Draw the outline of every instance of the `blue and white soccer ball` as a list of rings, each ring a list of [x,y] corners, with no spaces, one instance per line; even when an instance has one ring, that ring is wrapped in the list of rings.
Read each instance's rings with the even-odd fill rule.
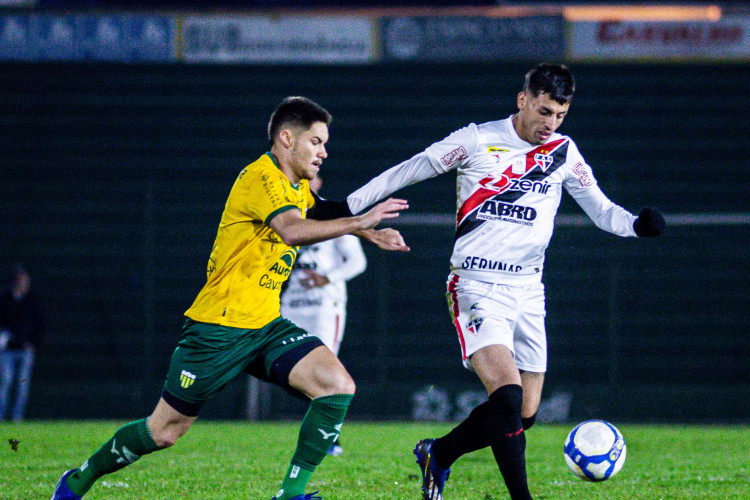
[[[581,423],[571,430],[565,441],[564,452],[565,462],[572,473],[582,479],[595,482],[607,480],[621,470],[626,458],[626,443],[620,431],[614,426],[608,422],[600,420],[589,420]]]

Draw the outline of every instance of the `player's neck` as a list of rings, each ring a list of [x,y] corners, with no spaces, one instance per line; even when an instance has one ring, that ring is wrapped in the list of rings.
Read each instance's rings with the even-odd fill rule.
[[[285,151],[283,150],[279,151],[279,150],[272,147],[270,153],[273,158],[276,165],[279,169],[289,180],[293,185],[298,185],[300,181],[299,176],[295,173],[293,168],[291,167],[291,163],[285,155]]]

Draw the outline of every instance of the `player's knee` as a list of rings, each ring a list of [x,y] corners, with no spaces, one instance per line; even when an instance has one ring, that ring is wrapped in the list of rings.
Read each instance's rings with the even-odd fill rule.
[[[182,434],[176,432],[170,431],[162,431],[152,436],[153,440],[160,449],[168,448],[174,445]]]
[[[343,373],[338,373],[333,379],[330,388],[331,394],[354,394],[356,389],[356,385],[352,377],[348,373],[344,371]]]
[[[522,397],[522,390],[520,385],[511,384],[500,387],[489,396],[490,415],[499,430],[504,433],[514,433],[522,428],[521,419]]]
[[[151,436],[158,448],[162,449],[170,447],[174,445],[180,437],[184,435],[187,431],[189,426],[177,425],[168,425],[163,427],[154,429],[150,429]]]

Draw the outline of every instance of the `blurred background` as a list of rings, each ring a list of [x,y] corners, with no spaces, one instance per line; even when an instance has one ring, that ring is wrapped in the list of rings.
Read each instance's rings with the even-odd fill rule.
[[[135,418],[149,413],[155,404],[188,307],[205,280],[205,266],[226,197],[238,171],[267,151],[266,125],[272,110],[287,95],[306,95],[327,108],[334,116],[323,174],[326,198],[340,199],[382,171],[465,125],[510,116],[527,69],[540,62],[566,62],[577,78],[577,92],[561,132],[573,137],[608,197],[636,214],[642,206],[656,206],[667,216],[667,233],[658,240],[622,239],[596,229],[574,202],[564,195],[545,270],[550,361],[540,418],[545,422],[599,418],[623,421],[733,422],[750,420],[750,168],[747,120],[750,109],[750,5],[743,3],[408,1],[214,1],[0,0],[0,266],[25,262],[46,312],[47,332],[37,354],[26,418]],[[340,357],[359,385],[349,416],[354,419],[461,419],[484,395],[475,376],[465,371],[443,294],[454,232],[455,175],[448,174],[401,191],[412,207],[396,224],[413,250],[405,255],[385,254],[365,244],[369,269],[349,283],[348,323]],[[228,419],[285,418],[299,415],[300,405],[280,391],[239,378],[203,409],[203,417]]]

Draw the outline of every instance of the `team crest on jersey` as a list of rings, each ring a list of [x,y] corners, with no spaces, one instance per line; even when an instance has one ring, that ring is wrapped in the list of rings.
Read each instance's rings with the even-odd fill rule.
[[[484,310],[476,303],[471,306],[470,311],[470,318],[466,326],[467,331],[476,336],[477,335],[482,324],[484,319],[480,313]]]
[[[534,155],[535,165],[538,166],[545,172],[553,162],[553,157],[549,155],[541,153],[537,153]]]
[[[181,387],[185,388],[189,388],[194,382],[197,376],[186,370],[182,370],[180,376],[180,383]]]

